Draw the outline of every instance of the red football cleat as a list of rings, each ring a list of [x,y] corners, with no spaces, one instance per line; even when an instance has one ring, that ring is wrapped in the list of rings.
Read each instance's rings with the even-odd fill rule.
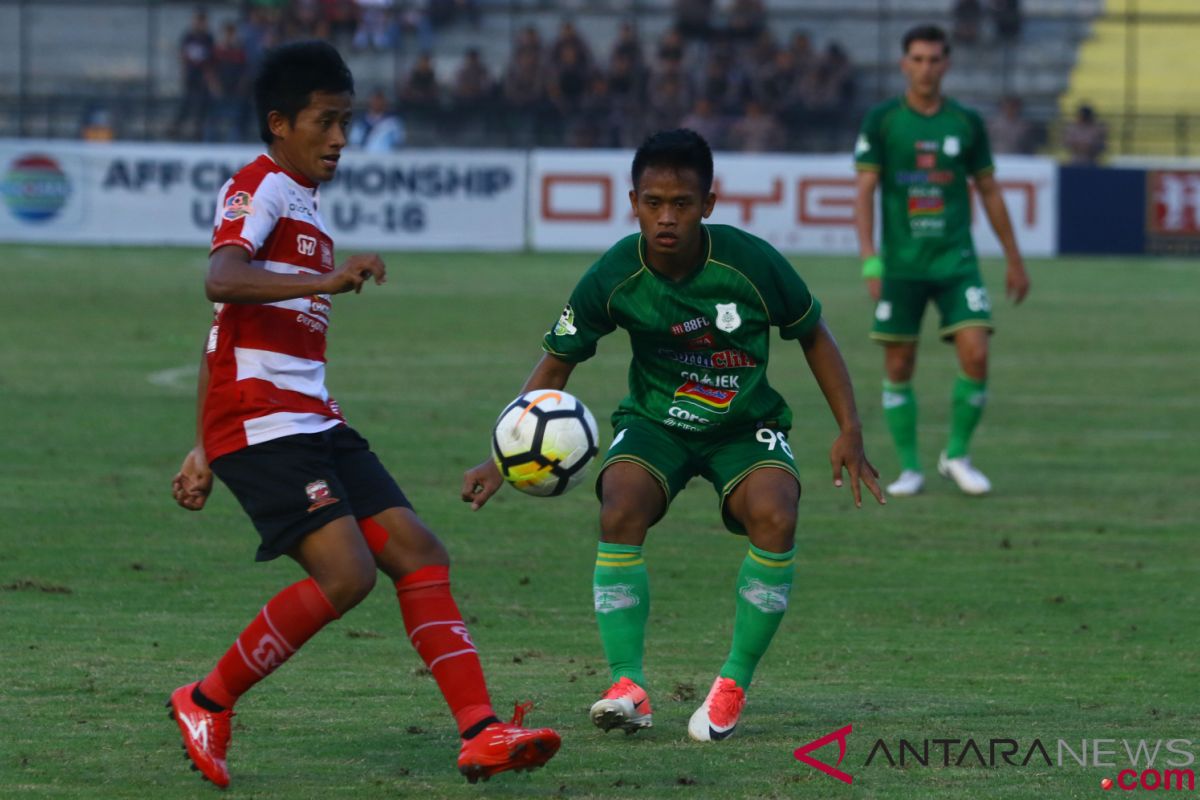
[[[494,775],[508,770],[527,771],[543,766],[558,750],[561,744],[561,737],[550,728],[527,729],[521,726],[525,714],[534,706],[531,702],[515,706],[513,719],[508,723],[496,722],[489,725],[472,739],[463,741],[458,760],[458,770],[473,784],[481,779],[486,781]]]
[[[230,724],[233,711],[212,712],[197,705],[192,699],[192,693],[198,682],[178,687],[172,694],[166,705],[170,708],[169,717],[176,721],[182,734],[187,756],[203,777],[221,788],[228,787],[230,780],[226,764],[226,754],[231,737]]]

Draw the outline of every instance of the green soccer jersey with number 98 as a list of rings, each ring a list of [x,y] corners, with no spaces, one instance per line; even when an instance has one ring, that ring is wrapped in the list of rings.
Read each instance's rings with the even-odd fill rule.
[[[777,326],[783,339],[800,339],[813,330],[820,320],[821,307],[789,262],[767,242],[729,225],[704,225],[704,261],[684,279],[675,282],[652,270],[645,258],[645,239],[639,234],[623,238],[583,275],[558,321],[542,340],[545,351],[568,362],[579,363],[594,355],[598,339],[619,327],[628,331],[633,356],[628,375],[629,392],[613,415],[614,426],[627,414],[643,418],[684,434],[701,436],[724,435],[761,424],[789,430],[792,414],[783,398],[767,383],[770,329]]]
[[[879,104],[867,113],[855,146],[855,166],[858,171],[877,171],[880,175],[882,223],[882,253],[885,277],[911,279],[940,279],[971,272],[979,268],[971,234],[971,201],[968,178],[990,174],[994,168],[985,126],[978,114],[947,97],[933,115],[918,114],[901,96]]]

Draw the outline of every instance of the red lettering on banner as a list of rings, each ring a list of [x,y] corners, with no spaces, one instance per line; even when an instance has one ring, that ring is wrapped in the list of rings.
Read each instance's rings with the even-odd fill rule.
[[[752,221],[754,206],[760,204],[777,205],[783,202],[783,182],[781,178],[773,178],[769,195],[736,194],[723,192],[720,187],[721,183],[719,179],[714,179],[713,191],[718,197],[718,202],[727,203],[732,203],[739,206],[741,211],[740,215],[742,224],[748,224]]]
[[[547,221],[558,222],[609,222],[613,211],[612,190],[612,180],[610,176],[602,174],[547,174],[542,176],[541,196],[542,218]],[[572,186],[595,187],[600,195],[600,201],[594,210],[557,210],[554,201],[554,189],[560,186]]]
[[[1200,171],[1150,171],[1147,176],[1148,186],[1147,197],[1148,203],[1147,226],[1149,234],[1173,236],[1195,236],[1200,234]]]
[[[854,179],[833,178],[809,178],[800,180],[798,184],[797,220],[801,225],[854,226],[855,183]]]

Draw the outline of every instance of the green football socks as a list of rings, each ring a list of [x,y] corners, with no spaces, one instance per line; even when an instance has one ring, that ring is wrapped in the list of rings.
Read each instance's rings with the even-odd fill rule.
[[[594,600],[597,622],[604,651],[610,667],[613,682],[625,676],[644,688],[646,684],[643,672],[644,638],[650,600],[647,571],[640,546],[624,545],[599,542],[594,578]]]
[[[737,595],[733,642],[728,658],[719,673],[721,677],[732,678],[743,690],[749,687],[754,671],[770,644],[786,610],[794,572],[795,547],[785,553],[771,553],[751,545],[740,569],[737,581]]]
[[[883,384],[882,404],[884,416],[901,462],[902,470],[922,472],[917,447],[917,423],[918,409],[915,395],[911,383],[898,384],[885,380]]]
[[[987,398],[986,381],[976,381],[960,373],[956,379],[952,393],[951,424],[948,444],[946,452],[947,458],[957,458],[967,455],[971,437],[981,418]]]

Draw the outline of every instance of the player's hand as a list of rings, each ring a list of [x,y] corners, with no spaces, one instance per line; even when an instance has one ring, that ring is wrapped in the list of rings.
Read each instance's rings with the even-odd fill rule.
[[[887,504],[878,482],[879,472],[866,458],[860,429],[855,428],[841,433],[831,447],[830,456],[834,486],[840,488],[843,483],[843,470],[848,471],[856,508],[862,506],[860,480],[881,505]]]
[[[867,290],[869,295],[873,301],[878,302],[881,296],[881,278],[867,278],[865,281]]]
[[[353,291],[358,294],[367,280],[373,278],[377,286],[386,282],[386,266],[377,253],[352,255],[343,262],[344,263],[327,277],[327,294],[337,294]]]
[[[462,488],[461,497],[462,501],[471,503],[471,509],[475,511],[482,507],[499,488],[504,481],[494,461],[489,459],[465,472]]]
[[[1009,262],[1006,274],[1006,288],[1008,298],[1015,304],[1020,304],[1025,298],[1029,291],[1031,283],[1023,263],[1019,258]]]
[[[172,482],[172,490],[174,498],[181,507],[190,510],[197,511],[203,508],[211,492],[213,483],[213,475],[202,447],[197,446],[188,453]]]

